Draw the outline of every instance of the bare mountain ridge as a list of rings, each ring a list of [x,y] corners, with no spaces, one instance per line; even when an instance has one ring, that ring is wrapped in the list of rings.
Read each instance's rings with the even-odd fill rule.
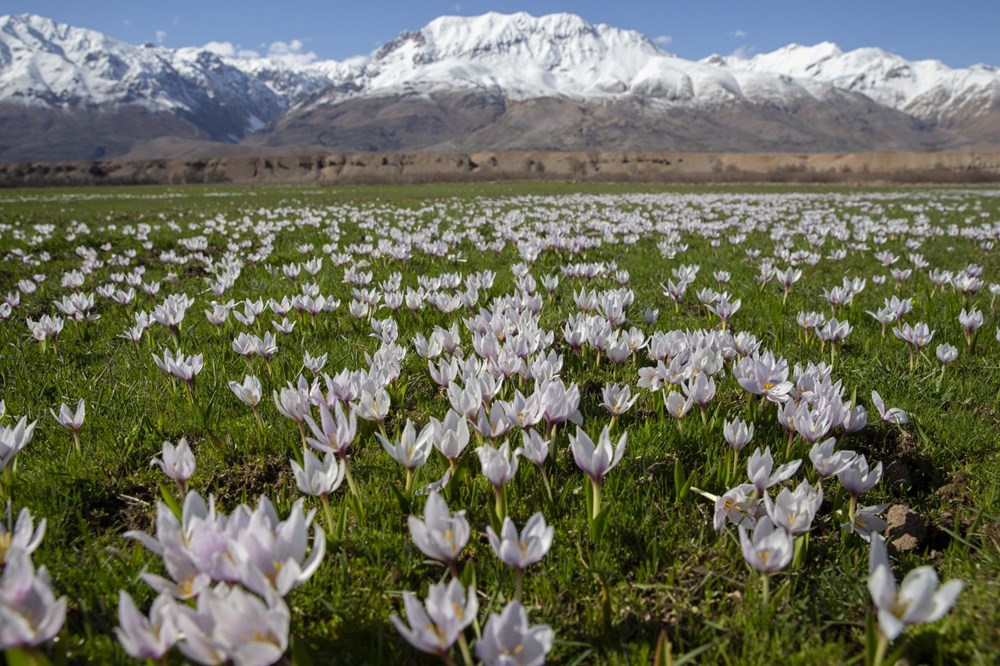
[[[0,161],[17,161],[309,153],[337,151],[628,150],[744,151],[989,150],[1000,147],[1000,73],[988,66],[953,70],[936,61],[908,61],[875,48],[842,52],[834,45],[792,46],[748,59],[714,56],[695,62],[669,55],[640,33],[587,23],[570,13],[544,16],[490,14],[474,17],[439,17],[420,30],[403,33],[367,57],[338,62],[306,62],[238,53],[226,43],[179,49],[127,44],[98,33],[30,15],[0,17]]]

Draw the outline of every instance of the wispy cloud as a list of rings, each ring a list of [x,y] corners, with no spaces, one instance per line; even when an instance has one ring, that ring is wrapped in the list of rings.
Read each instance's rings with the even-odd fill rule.
[[[653,41],[657,44],[664,47],[670,45],[672,41],[672,37],[669,35],[660,35],[655,37],[654,37]]]
[[[755,52],[755,49],[751,46],[746,45],[742,45],[734,49],[730,57],[746,60],[751,58]]]
[[[742,29],[737,29],[728,34],[731,34],[729,36],[740,39],[745,38],[749,36],[748,32]]]
[[[275,41],[268,45],[267,54],[269,58],[281,61],[287,64],[307,65],[315,61],[319,58],[314,51],[305,51],[305,42],[309,40],[293,39],[287,42],[281,41]]]
[[[241,48],[241,47],[230,42],[211,41],[199,48],[202,50],[207,51],[223,57],[232,58],[251,59],[260,57],[260,53],[254,50]]]
[[[155,33],[157,43],[162,44],[165,40],[167,36],[167,32],[164,30],[157,30]]]

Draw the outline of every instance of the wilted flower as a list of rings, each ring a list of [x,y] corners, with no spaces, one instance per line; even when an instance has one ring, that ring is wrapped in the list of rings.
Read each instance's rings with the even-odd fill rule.
[[[900,425],[909,423],[909,416],[903,409],[893,407],[887,410],[884,403],[883,399],[877,391],[872,391],[871,395],[871,399],[881,418],[885,422]]]

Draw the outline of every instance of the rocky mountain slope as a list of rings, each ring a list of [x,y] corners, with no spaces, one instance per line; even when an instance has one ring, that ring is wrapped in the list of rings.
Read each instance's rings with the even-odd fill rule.
[[[844,52],[828,42],[810,47],[793,45],[748,59],[714,56],[695,62],[672,56],[638,32],[587,23],[571,13],[542,16],[491,13],[475,17],[440,17],[417,32],[405,32],[370,55],[341,62],[305,62],[243,54],[219,44],[179,49],[123,43],[96,32],[31,15],[0,16],[0,161],[10,161],[398,150],[599,150],[804,151],[988,149],[1000,146],[1000,72],[985,66],[954,70],[936,61],[911,62],[875,48]]]

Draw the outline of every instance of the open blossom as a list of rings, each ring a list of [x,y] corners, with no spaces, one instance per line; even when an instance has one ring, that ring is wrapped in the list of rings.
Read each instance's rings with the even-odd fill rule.
[[[442,422],[432,418],[430,422],[434,426],[432,442],[435,448],[453,464],[465,449],[470,441],[470,432],[467,420],[454,410],[450,409]]]
[[[408,418],[402,434],[397,442],[392,442],[376,432],[376,435],[386,452],[397,462],[409,470],[414,470],[425,464],[432,448],[432,441],[434,433],[434,425],[429,423],[423,427],[418,435],[412,422]]]
[[[161,458],[153,458],[151,464],[158,467],[169,477],[175,481],[182,484],[193,476],[196,464],[195,458],[186,439],[182,438],[176,446],[168,441],[163,441]]]
[[[504,519],[499,537],[490,525],[486,529],[490,545],[497,557],[506,564],[517,569],[524,569],[541,560],[551,547],[554,535],[554,527],[547,525],[541,512],[537,512],[530,517],[520,534],[513,521],[508,517]]]
[[[500,614],[491,613],[486,623],[481,637],[476,644],[476,656],[487,666],[539,666],[545,662],[545,657],[552,649],[554,642],[554,631],[547,625],[529,625],[527,612],[519,601],[511,601]]]
[[[220,584],[213,588],[206,588],[198,595],[195,607],[176,605],[176,622],[181,638],[177,645],[184,656],[193,661],[204,664],[214,664],[230,661],[237,666],[264,666],[278,662],[287,648],[290,623],[290,610],[279,596],[271,594],[262,599],[238,586]]]
[[[824,441],[813,444],[809,452],[809,458],[821,479],[827,478],[837,474],[851,463],[857,455],[854,451],[845,450],[834,451],[836,441],[833,437]]]
[[[241,401],[255,410],[262,398],[262,387],[260,381],[256,376],[250,375],[244,377],[242,383],[234,381],[230,381],[228,385],[230,389]]]
[[[848,532],[857,534],[865,541],[870,541],[872,534],[879,534],[885,531],[888,527],[888,522],[879,516],[882,512],[889,508],[890,504],[886,503],[882,504],[865,507],[857,507],[853,521],[841,525],[842,529]]]
[[[752,528],[756,525],[756,521],[761,509],[761,503],[755,488],[753,484],[740,484],[715,499],[713,524],[716,530],[722,530],[726,525],[728,520],[737,526],[741,525]]]
[[[334,407],[332,412],[325,403],[320,403],[319,407],[320,415],[320,424],[316,423],[308,413],[308,404],[304,407],[305,411],[304,420],[309,426],[315,437],[306,440],[310,445],[322,452],[333,452],[340,458],[344,458],[347,454],[347,449],[354,440],[357,430],[357,418],[353,409],[349,408],[345,410],[339,401],[334,403]]]
[[[871,534],[870,569],[868,588],[876,608],[880,632],[890,641],[898,637],[907,625],[929,623],[940,619],[954,604],[963,587],[962,581],[952,580],[939,587],[939,579],[931,566],[916,567],[907,574],[898,588],[889,563],[884,541],[879,534]]]
[[[59,424],[74,432],[80,430],[84,424],[85,414],[85,403],[83,399],[79,399],[75,412],[72,412],[65,404],[61,404],[58,414],[50,410],[53,417]]]
[[[335,492],[340,486],[345,476],[346,467],[339,463],[335,455],[331,452],[326,453],[322,461],[310,451],[306,450],[303,454],[305,463],[301,466],[294,460],[290,461],[297,486],[301,492],[308,495],[321,497]]]
[[[764,517],[758,521],[753,531],[752,537],[748,537],[746,528],[742,525],[738,526],[740,540],[744,557],[747,563],[755,569],[764,574],[771,574],[782,569],[790,563],[793,553],[793,543],[792,538],[784,529],[776,529],[770,518]]]
[[[946,365],[952,362],[957,358],[958,354],[957,348],[947,343],[942,343],[937,346],[936,351],[936,357],[942,365]]]
[[[67,598],[63,597],[57,600],[53,591],[47,570],[43,566],[36,572],[29,553],[16,548],[8,553],[0,580],[0,649],[26,648],[39,646],[51,640],[59,633],[65,619]]]
[[[515,454],[526,458],[537,466],[542,466],[549,454],[549,444],[540,436],[538,432],[532,429],[522,431],[522,446],[515,450]]]
[[[740,450],[752,440],[754,433],[754,427],[753,423],[748,424],[739,418],[734,420],[725,422],[723,429],[723,434],[726,441],[731,448],[735,450]]]
[[[430,586],[426,602],[421,603],[413,592],[404,592],[404,606],[409,627],[394,614],[390,618],[393,624],[403,637],[416,649],[432,654],[445,655],[463,630],[475,621],[478,610],[478,602],[474,589],[466,591],[457,579],[452,579],[448,584],[440,583]]]
[[[860,495],[875,486],[882,477],[882,463],[878,462],[875,466],[870,468],[864,455],[858,455],[837,473],[838,478],[843,486],[853,495]]]
[[[411,515],[408,520],[409,529],[415,545],[428,557],[451,565],[457,561],[458,555],[467,543],[470,535],[470,529],[464,510],[452,514],[443,498],[436,492],[431,491],[425,507],[424,521]]]
[[[967,335],[971,336],[975,331],[983,325],[984,319],[982,311],[974,309],[970,311],[963,309],[959,315],[959,320],[960,324],[965,331]]]
[[[22,552],[29,555],[37,549],[44,536],[47,521],[43,518],[36,529],[30,512],[26,507],[21,509],[12,532],[8,532],[5,523],[0,520],[0,570],[8,558],[15,552]]]
[[[14,426],[0,425],[0,471],[7,467],[18,453],[29,443],[33,436],[34,431],[37,421],[27,425],[26,417],[21,417]]]
[[[798,469],[802,461],[796,460],[782,465],[772,472],[774,461],[768,446],[762,454],[758,446],[748,461],[748,476],[750,481],[760,493],[769,488],[790,478]]]
[[[199,494],[192,491],[186,496],[179,519],[164,502],[157,503],[156,537],[137,531],[126,532],[125,536],[137,540],[153,553],[161,556],[170,580],[151,573],[142,574],[142,578],[158,592],[167,592],[178,598],[188,599],[198,595],[213,581],[241,583],[260,594],[275,592],[283,596],[310,578],[319,565],[325,552],[325,537],[319,526],[311,524],[316,511],[304,512],[301,498],[294,503],[287,519],[281,521],[271,501],[262,495],[255,510],[241,504],[228,516],[217,510],[212,497],[207,504]],[[310,524],[313,528],[312,549],[308,548]]]
[[[180,636],[175,623],[176,610],[173,598],[165,594],[159,595],[154,601],[148,617],[139,611],[129,593],[120,589],[118,611],[120,625],[113,630],[122,646],[129,655],[136,659],[160,660],[170,651]]]
[[[621,435],[616,445],[612,446],[608,427],[604,426],[596,445],[585,431],[578,427],[575,435],[570,435],[570,443],[577,466],[589,476],[594,483],[600,483],[604,476],[619,463],[624,454],[627,437],[627,432]]]
[[[770,518],[775,525],[784,529],[791,535],[803,534],[809,530],[823,500],[822,489],[816,490],[806,481],[802,481],[793,492],[783,487],[773,502],[768,495],[764,493],[764,501],[767,513]]]
[[[511,451],[509,442],[505,442],[499,449],[486,445],[475,449],[479,457],[483,473],[495,488],[501,488],[515,476],[518,468],[518,457],[516,451]]]

